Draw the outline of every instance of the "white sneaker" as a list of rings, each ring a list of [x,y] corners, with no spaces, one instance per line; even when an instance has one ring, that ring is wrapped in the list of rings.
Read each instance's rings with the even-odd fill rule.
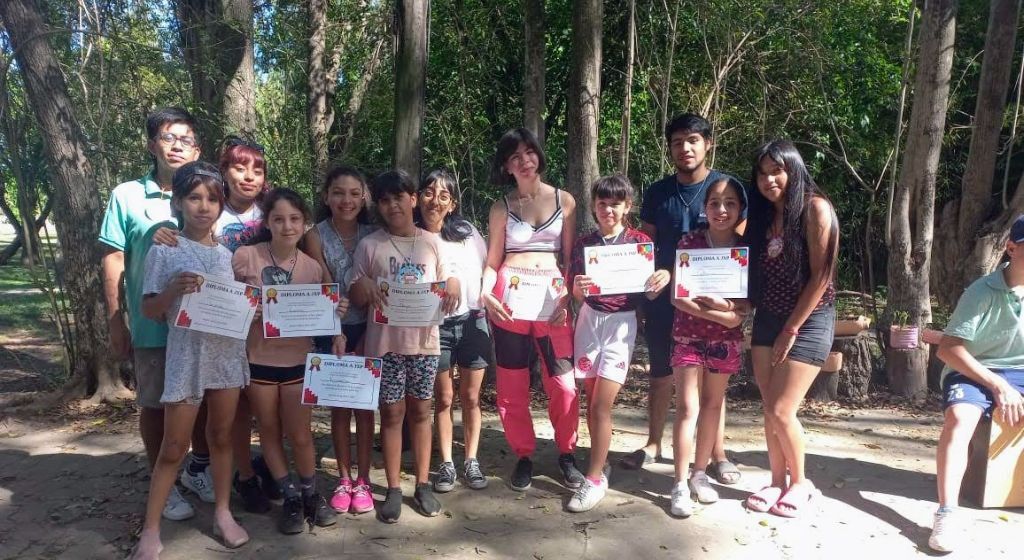
[[[691,498],[689,489],[686,482],[681,481],[674,485],[671,496],[671,506],[670,511],[672,515],[685,518],[693,514],[694,510],[694,503]]]
[[[194,475],[189,472],[187,466],[182,471],[180,477],[180,481],[183,486],[197,495],[203,502],[210,503],[215,503],[215,498],[212,481],[209,474],[209,469],[205,469],[198,474]]]
[[[691,493],[691,497],[695,497],[697,501],[703,504],[708,504],[717,502],[719,498],[717,491],[712,486],[706,473],[702,472],[693,475],[688,481],[688,486]]]
[[[937,511],[934,515],[934,522],[932,531],[928,543],[930,548],[938,552],[952,552],[956,544],[955,521],[954,512],[950,510],[946,511]]]
[[[606,476],[602,476],[600,485],[596,485],[587,478],[566,505],[566,509],[570,512],[576,513],[588,511],[597,505],[605,495],[607,490],[608,484]]]
[[[162,513],[163,517],[169,520],[176,521],[184,520],[193,517],[195,513],[192,506],[181,494],[176,486],[172,486],[171,490]]]

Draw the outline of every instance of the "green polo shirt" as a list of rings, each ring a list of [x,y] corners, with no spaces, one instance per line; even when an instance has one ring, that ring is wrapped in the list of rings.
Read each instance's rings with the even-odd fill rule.
[[[1024,369],[1024,322],[1022,318],[1021,296],[1014,292],[1006,283],[1004,271],[1008,265],[1004,263],[993,272],[973,282],[960,298],[943,334],[963,339],[965,349],[986,368],[1008,369]],[[943,377],[952,370],[947,365],[942,371]]]
[[[155,322],[143,317],[141,307],[145,260],[156,225],[170,221],[170,227],[175,227],[171,211],[169,191],[162,191],[154,179],[155,175],[151,172],[140,179],[120,184],[112,192],[101,227],[99,238],[100,242],[125,253],[125,290],[133,348],[157,348],[165,346],[168,329],[165,322]]]

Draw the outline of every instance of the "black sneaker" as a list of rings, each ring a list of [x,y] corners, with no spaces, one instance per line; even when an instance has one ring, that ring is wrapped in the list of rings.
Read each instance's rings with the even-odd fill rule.
[[[467,486],[477,490],[486,488],[488,484],[488,480],[482,472],[478,459],[472,458],[465,460],[464,467],[464,476]]]
[[[322,527],[326,527],[335,524],[337,520],[337,515],[335,511],[329,507],[324,497],[318,492],[302,497],[304,519],[309,523]]]
[[[437,474],[433,484],[434,491],[441,493],[447,493],[454,489],[456,478],[456,471],[453,462],[442,462],[439,467]]]
[[[305,527],[305,523],[303,515],[303,505],[300,496],[293,496],[285,500],[282,507],[281,517],[278,524],[279,531],[285,534],[295,534],[302,533]]]
[[[414,502],[421,514],[428,517],[433,517],[438,515],[441,510],[441,505],[434,495],[429,483],[421,483],[416,485],[414,496]]]
[[[518,491],[524,491],[530,488],[532,484],[532,460],[528,457],[521,457],[517,463],[511,476],[509,484],[512,489]]]
[[[268,512],[271,508],[270,502],[261,489],[258,477],[254,476],[244,481],[240,480],[238,472],[234,474],[233,486],[235,491],[243,500],[244,508],[247,512],[260,514]]]
[[[579,489],[583,483],[585,479],[584,475],[579,471],[576,465],[576,461],[574,455],[570,453],[560,455],[558,461],[559,467],[562,473],[564,485],[570,489]]]
[[[254,471],[260,480],[261,487],[265,496],[270,500],[279,500],[283,498],[281,490],[277,482],[272,475],[262,456],[259,455],[252,459],[251,464]]]
[[[380,505],[377,511],[377,516],[380,521],[387,523],[396,523],[399,519],[401,513],[402,497],[402,493],[400,488],[388,488],[386,492],[384,501]]]

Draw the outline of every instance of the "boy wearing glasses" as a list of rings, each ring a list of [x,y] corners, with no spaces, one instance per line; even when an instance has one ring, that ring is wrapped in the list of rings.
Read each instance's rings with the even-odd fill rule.
[[[163,391],[167,323],[151,321],[142,315],[141,304],[145,257],[157,224],[173,221],[170,204],[172,178],[176,170],[199,157],[200,149],[195,133],[195,120],[186,110],[173,107],[157,109],[146,118],[147,148],[155,165],[144,177],[118,185],[112,192],[102,223],[99,240],[107,248],[102,263],[112,351],[122,359],[133,358],[137,401],[140,407],[140,431],[151,468],[158,455],[163,437],[163,410],[160,398]],[[198,494],[204,501],[213,502],[212,483],[205,468],[210,460],[204,434],[206,421],[197,421],[193,436],[193,459],[182,475],[183,484]],[[175,488],[169,497],[163,512],[165,518],[173,520],[186,519],[195,514],[192,507]]]

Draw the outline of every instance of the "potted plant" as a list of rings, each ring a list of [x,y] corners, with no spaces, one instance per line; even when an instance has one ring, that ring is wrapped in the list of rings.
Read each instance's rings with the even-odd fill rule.
[[[909,313],[906,311],[894,311],[892,315],[892,323],[890,327],[890,347],[898,349],[913,349],[918,347],[919,341],[919,328],[915,325],[909,325]]]

